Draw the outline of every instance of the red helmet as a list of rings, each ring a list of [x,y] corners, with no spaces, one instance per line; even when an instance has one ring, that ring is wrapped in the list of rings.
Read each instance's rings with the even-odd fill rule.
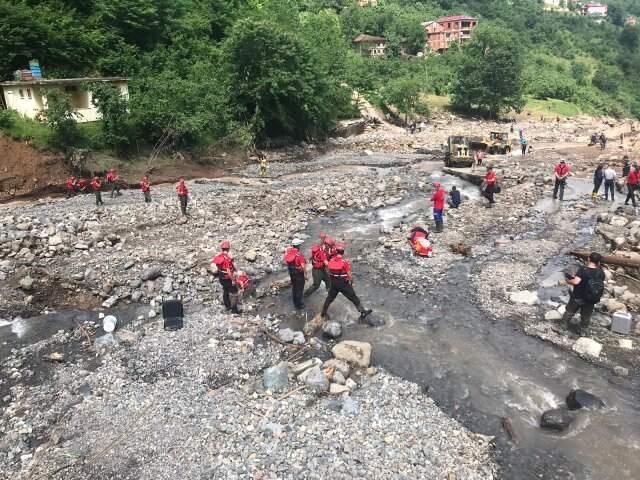
[[[436,188],[440,188],[441,184],[438,182],[434,182],[433,185]]]
[[[326,236],[325,241],[325,243],[329,246],[334,246],[336,245],[336,241],[332,237]]]
[[[344,251],[346,247],[345,243],[339,242],[335,244],[335,249],[338,251]]]
[[[231,246],[230,241],[226,240],[225,240],[221,242],[220,247],[220,248],[224,250],[225,249],[230,249]]]

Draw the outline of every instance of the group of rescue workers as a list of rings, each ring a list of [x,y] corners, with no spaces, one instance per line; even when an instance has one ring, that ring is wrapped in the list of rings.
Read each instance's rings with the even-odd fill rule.
[[[72,175],[66,180],[66,198],[70,198],[80,193],[85,193],[90,190],[94,192],[96,205],[97,206],[105,205],[102,199],[102,191],[103,185],[99,175],[95,175],[91,181],[84,178],[78,178]],[[122,195],[120,191],[123,186],[115,169],[110,168],[104,178],[106,183],[107,189],[111,191],[111,198]],[[176,189],[182,215],[184,216],[188,215],[187,206],[188,206],[189,194],[187,186],[183,177],[180,177]],[[144,175],[139,183],[140,189],[143,195],[143,199],[145,203],[151,203],[151,184],[148,176]]]

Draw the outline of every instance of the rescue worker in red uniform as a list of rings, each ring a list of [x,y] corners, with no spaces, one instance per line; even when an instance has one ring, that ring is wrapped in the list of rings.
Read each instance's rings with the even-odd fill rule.
[[[111,199],[116,195],[121,195],[120,191],[120,187],[118,181],[118,175],[114,168],[108,170],[105,178],[107,185],[111,190]]]
[[[488,199],[490,206],[493,206],[494,203],[495,205],[494,194],[496,190],[497,180],[497,175],[492,166],[488,166],[486,175],[485,175],[483,184],[484,186],[483,192],[483,196]]]
[[[432,185],[435,187],[435,191],[431,199],[432,204],[433,202],[433,214],[436,227],[436,232],[441,233],[443,230],[443,214],[446,196],[446,192],[442,188],[440,183],[436,182]]]
[[[327,255],[327,259],[330,260],[335,256],[337,252],[335,248],[336,242],[332,237],[326,236],[325,239],[324,245],[324,249]]]
[[[302,240],[296,238],[292,240],[291,247],[285,252],[284,260],[287,265],[292,285],[292,294],[294,306],[297,310],[302,310],[304,307],[304,302],[303,298],[305,282],[307,276],[306,267],[306,261],[299,249],[303,242]]]
[[[555,182],[553,194],[553,198],[554,200],[558,198],[562,201],[564,196],[564,191],[566,184],[566,180],[570,173],[570,167],[566,163],[564,159],[562,159],[559,164],[555,166],[554,170]]]
[[[148,177],[145,175],[140,182],[140,187],[143,194],[145,203],[151,203],[150,185]]]
[[[214,257],[212,262],[217,268],[217,272],[220,283],[223,289],[223,302],[227,311],[231,311],[232,313],[239,314],[238,303],[238,288],[236,285],[236,271],[233,260],[233,257],[230,252],[231,245],[228,240],[223,240],[220,246],[221,252]]]
[[[640,169],[637,164],[633,166],[635,167],[631,169],[626,179],[627,189],[628,187],[628,193],[625,201],[625,205],[628,205],[629,200],[631,200],[633,206],[636,207],[636,203],[635,194],[639,186],[640,182]]]
[[[329,290],[330,286],[329,278],[327,269],[329,260],[327,252],[325,248],[326,234],[320,234],[321,242],[312,246],[311,251],[312,274],[313,284],[304,293],[305,298],[309,296],[318,289],[323,281],[327,290]]]
[[[76,195],[78,186],[77,180],[75,176],[70,176],[66,182],[66,198],[69,198]]]
[[[80,180],[78,182],[78,191],[82,193],[85,193],[90,184],[88,180],[85,178],[80,178]]]
[[[99,206],[105,204],[102,200],[101,193],[101,189],[102,185],[98,176],[94,176],[94,177],[90,184],[95,194],[96,202],[96,206]]]
[[[187,214],[188,194],[189,196],[188,190],[183,177],[180,177],[178,185],[176,187],[176,191],[179,199],[182,216],[186,216]]]
[[[345,248],[345,244],[339,243],[336,246],[336,255],[329,262],[328,266],[330,278],[330,289],[322,309],[321,316],[326,317],[328,308],[340,292],[350,301],[351,301],[360,313],[359,321],[364,320],[368,315],[372,313],[372,309],[365,309],[362,305],[353,288],[352,283],[353,282],[350,262],[343,258]]]

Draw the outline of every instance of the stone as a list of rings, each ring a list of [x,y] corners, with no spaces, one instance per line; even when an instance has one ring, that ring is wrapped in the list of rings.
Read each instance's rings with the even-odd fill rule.
[[[151,267],[145,270],[144,270],[141,276],[141,280],[144,281],[154,280],[161,276],[162,276],[162,269],[159,267]]]
[[[249,261],[250,262],[255,262],[257,259],[257,253],[255,250],[251,249],[245,253],[245,260]]]
[[[297,331],[295,333],[294,331],[293,344],[296,345],[304,345],[306,341],[305,337],[303,333],[304,332]]]
[[[340,371],[334,370],[331,379],[331,381],[338,384],[343,385],[346,383],[345,377],[343,375]]]
[[[322,364],[323,369],[333,369],[337,372],[340,372],[344,378],[347,378],[350,372],[350,368],[348,364],[344,361],[336,359],[329,359]]]
[[[288,375],[288,366],[286,362],[281,362],[279,364],[266,369],[263,374],[263,385],[265,389],[270,390],[274,392],[281,391],[287,388],[289,384]]]
[[[373,313],[366,317],[366,322],[369,326],[374,327],[380,327],[385,325],[385,320],[381,317]]]
[[[345,385],[351,390],[353,390],[357,388],[358,386],[357,382],[350,378],[349,378],[345,381]]]
[[[558,408],[546,411],[542,415],[540,423],[541,428],[560,432],[568,428],[575,418],[575,414],[570,411],[567,407],[562,406]]]
[[[163,292],[168,294],[172,292],[173,290],[173,282],[172,278],[168,277],[164,278],[164,282],[162,290]]]
[[[335,395],[339,395],[350,391],[350,389],[346,386],[335,383],[331,383],[329,389],[329,393]]]
[[[591,409],[601,409],[605,407],[604,402],[596,396],[586,391],[579,389],[573,389],[566,398],[566,403],[569,410],[577,410],[582,408]]]
[[[77,242],[74,246],[75,249],[80,250],[88,250],[89,248],[89,247],[86,243],[82,242]]]
[[[618,339],[619,347],[623,349],[632,350],[633,348],[633,343],[631,339]]]
[[[119,299],[119,295],[113,295],[106,300],[102,303],[102,307],[108,309],[113,307],[117,303]]]
[[[320,359],[313,358],[303,362],[295,364],[290,365],[290,371],[296,376],[300,375],[309,369],[320,364]]]
[[[562,316],[558,310],[552,310],[545,313],[545,320],[548,321],[558,321],[562,319]]]
[[[604,302],[606,307],[607,311],[614,313],[618,311],[625,310],[626,310],[626,306],[621,302],[613,298],[609,298],[611,299],[608,299]]]
[[[342,334],[342,323],[335,321],[328,321],[323,325],[322,330],[325,336],[332,338],[339,338]]]
[[[358,415],[360,411],[360,407],[358,402],[350,397],[346,397],[342,405],[341,412],[344,415],[354,416]]]
[[[319,366],[314,366],[305,373],[304,381],[306,385],[315,391],[319,393],[328,391],[330,386],[329,381],[324,373]]]
[[[58,235],[54,235],[48,239],[48,242],[49,246],[58,246],[62,244],[63,243],[62,238]]]
[[[615,374],[619,376],[625,377],[629,375],[629,371],[627,368],[620,366],[615,366],[614,369],[613,368]]]
[[[333,347],[332,352],[336,359],[345,361],[356,366],[365,368],[369,366],[371,361],[371,355],[372,349],[371,344],[365,342],[351,341],[343,341]]]
[[[599,343],[589,338],[585,337],[582,337],[577,340],[573,346],[573,350],[577,353],[581,355],[590,356],[588,357],[598,358],[602,349],[602,344]]]
[[[142,298],[143,297],[143,293],[139,290],[137,290],[132,293],[131,294],[131,301],[135,302],[139,302]]]
[[[27,277],[22,278],[19,283],[20,288],[25,291],[29,291],[33,289],[34,280],[29,276],[25,276]]]
[[[288,328],[286,328],[279,331],[278,336],[281,341],[285,343],[289,343],[293,342],[295,334],[295,332]]]
[[[528,291],[518,291],[520,292],[515,292],[510,295],[510,301],[513,303],[529,305],[535,305],[539,303],[539,299],[536,292]]]
[[[116,336],[117,340],[123,343],[130,344],[130,345],[134,344],[139,340],[140,336],[139,334],[130,330],[122,329],[116,332]]]

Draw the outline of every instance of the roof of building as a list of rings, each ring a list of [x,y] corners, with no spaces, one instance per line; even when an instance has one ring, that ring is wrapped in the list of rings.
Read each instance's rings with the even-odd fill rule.
[[[58,85],[72,85],[87,82],[117,82],[128,81],[129,79],[125,77],[82,77],[84,78],[62,79],[38,79],[19,81],[12,81],[0,82],[0,86],[35,86]]]
[[[602,3],[586,3],[583,8],[600,7],[607,7],[607,5]]]
[[[466,20],[477,20],[477,18],[475,17],[470,16],[466,15],[455,15],[453,16],[444,16],[437,19],[436,22],[440,23],[445,22],[457,21]]]
[[[386,41],[385,37],[369,35],[365,34],[361,34],[359,35],[353,39],[353,42],[357,43],[366,42],[379,42]]]

